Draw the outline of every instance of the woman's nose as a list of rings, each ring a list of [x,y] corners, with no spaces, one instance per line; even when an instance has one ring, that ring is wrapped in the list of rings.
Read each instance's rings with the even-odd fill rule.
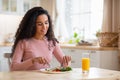
[[[43,26],[44,30],[46,27],[46,25],[44,23]]]

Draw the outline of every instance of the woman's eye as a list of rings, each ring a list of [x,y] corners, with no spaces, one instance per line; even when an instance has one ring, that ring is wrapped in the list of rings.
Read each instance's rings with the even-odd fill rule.
[[[42,24],[40,23],[37,25],[42,26]]]
[[[45,22],[45,24],[48,24],[48,22]]]
[[[44,24],[47,25],[50,23],[48,22],[44,22],[46,23],[37,23],[38,26],[43,26]]]

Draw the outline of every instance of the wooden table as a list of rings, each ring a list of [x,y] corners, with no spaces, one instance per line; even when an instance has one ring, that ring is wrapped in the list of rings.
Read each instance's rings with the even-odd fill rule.
[[[91,68],[89,74],[82,74],[81,68],[73,68],[73,70],[71,72],[58,74],[50,74],[42,73],[39,71],[21,71],[5,72],[0,72],[0,80],[120,80],[120,71],[116,71],[103,69],[97,68]]]

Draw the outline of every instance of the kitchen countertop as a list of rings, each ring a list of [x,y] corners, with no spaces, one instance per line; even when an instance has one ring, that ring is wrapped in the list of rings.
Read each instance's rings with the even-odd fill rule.
[[[4,72],[0,72],[0,80],[120,80],[120,72],[118,71],[104,69],[96,68],[90,68],[90,70],[88,74],[83,74],[81,68],[73,68],[73,70],[69,72],[56,74],[50,74],[38,71],[20,71]]]
[[[107,47],[93,46],[87,46],[81,45],[83,46],[77,46],[74,44],[60,44],[61,48],[67,48],[72,49],[76,49],[89,50],[101,50],[99,51],[106,50],[118,50],[118,47]],[[14,44],[12,43],[0,43],[0,47],[7,46],[12,46]]]
[[[61,44],[59,45],[63,48],[76,49],[89,50],[101,50],[99,51],[106,50],[118,50],[118,47],[106,47],[94,46],[87,46],[81,45],[83,46],[77,46],[74,44]]]
[[[14,44],[12,43],[0,43],[0,47],[5,46],[12,46]]]

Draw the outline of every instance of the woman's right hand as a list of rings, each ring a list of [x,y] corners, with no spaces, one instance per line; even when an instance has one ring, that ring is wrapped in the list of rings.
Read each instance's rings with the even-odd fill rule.
[[[35,57],[37,58],[33,58],[32,61],[33,64],[36,62],[40,64],[46,65],[44,64],[49,64],[47,60],[45,58],[41,57]]]
[[[63,58],[62,65],[60,66],[65,67],[70,66],[71,62],[71,56],[63,56]]]

